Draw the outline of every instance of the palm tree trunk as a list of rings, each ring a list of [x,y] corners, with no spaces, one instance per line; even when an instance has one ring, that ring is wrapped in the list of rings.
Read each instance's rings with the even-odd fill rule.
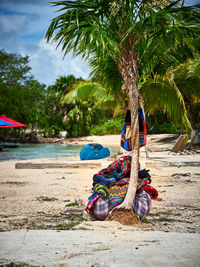
[[[139,157],[139,133],[138,110],[138,60],[137,55],[135,51],[129,51],[124,58],[121,58],[120,63],[120,71],[122,75],[124,81],[123,88],[127,88],[131,107],[131,125],[132,147],[132,158],[131,169],[130,180],[127,194],[125,199],[119,208],[131,209],[132,204],[135,197],[136,190],[138,177]]]
[[[131,209],[132,204],[135,197],[136,190],[138,177],[139,156],[139,135],[138,116],[138,108],[137,101],[135,101],[135,97],[130,97],[130,93],[129,91],[129,96],[131,104],[131,134],[133,142],[132,149],[132,158],[131,169],[130,180],[127,194],[125,199],[123,203],[122,204],[121,208]]]
[[[197,117],[197,113],[196,115],[194,111],[193,113],[192,102],[191,104],[191,99],[188,99],[188,97],[184,97],[185,102],[187,106],[187,111],[189,120],[194,131],[196,128],[196,120],[198,116]]]

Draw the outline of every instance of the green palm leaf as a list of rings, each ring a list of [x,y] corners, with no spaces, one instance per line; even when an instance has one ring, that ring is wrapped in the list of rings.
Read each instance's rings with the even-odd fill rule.
[[[73,84],[72,90],[69,92],[63,97],[62,104],[67,103],[75,103],[75,101],[80,101],[89,100],[93,102],[94,102],[94,107],[96,107],[113,110],[114,116],[116,116],[122,113],[123,113],[123,111],[122,107],[124,103],[121,103],[121,99],[117,98],[115,92],[104,87],[99,83],[91,81],[83,81]]]
[[[192,128],[187,116],[187,112],[182,94],[181,93],[174,82],[165,76],[155,75],[154,78],[148,78],[140,84],[140,92],[144,99],[146,111],[150,113],[156,109],[160,110],[161,109],[168,113],[171,118],[175,123],[179,125],[183,125],[183,128],[188,129],[186,130],[191,132]]]

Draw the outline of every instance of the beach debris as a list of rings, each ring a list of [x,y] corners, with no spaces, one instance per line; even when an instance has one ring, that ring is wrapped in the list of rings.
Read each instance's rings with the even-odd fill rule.
[[[10,186],[13,185],[20,186],[24,186],[29,183],[26,181],[18,182],[20,181],[6,181],[4,182],[0,182],[0,184],[3,184],[1,185],[6,184]]]
[[[74,218],[80,218],[78,219],[82,218],[83,220],[83,216],[84,210],[83,208],[73,207],[68,207],[63,211],[65,212],[61,212],[61,215],[65,215],[65,218],[71,219]]]
[[[188,183],[196,183],[197,181],[189,179],[186,179],[185,182]]]
[[[66,223],[61,223],[56,226],[57,229],[62,230],[69,230],[73,228],[75,226],[79,224],[79,222],[77,221],[75,222],[71,221]]]
[[[60,178],[55,178],[58,180],[65,180],[66,178],[64,176]]]
[[[78,204],[75,202],[71,202],[67,204],[66,203],[66,207],[78,207]]]
[[[71,220],[75,220],[82,221],[84,220],[83,215],[84,209],[80,208],[66,208],[64,212],[60,212],[60,216],[61,215],[65,218]]]
[[[57,198],[45,196],[39,196],[41,197],[37,197],[36,199],[41,202],[46,201],[52,201],[59,200]]]
[[[65,138],[59,138],[61,139],[56,139],[52,142],[54,143],[61,142],[65,140]]]
[[[63,202],[70,202],[70,199],[64,199]]]
[[[179,178],[182,176],[185,176],[183,177],[187,176],[191,176],[191,173],[176,173],[172,174],[172,177]]]
[[[74,202],[71,202],[65,205],[66,208],[63,214],[64,214],[70,217],[73,216],[73,217],[75,216],[79,217],[83,217],[83,213],[84,211],[85,205],[84,201],[80,198],[76,198]]]
[[[86,207],[86,204],[82,198],[75,198],[75,201],[79,207],[84,208]]]
[[[172,177],[176,178],[189,177],[197,177],[195,176],[199,177],[199,173],[175,173],[171,175],[173,176]]]
[[[7,262],[5,263],[4,261],[3,265],[0,266],[9,267],[33,267],[36,265],[32,265],[28,263],[18,262]]]
[[[73,161],[69,161],[67,162],[44,162],[40,163],[32,162],[25,162],[27,163],[18,162],[15,164],[15,168],[18,169],[37,169],[54,168],[94,168],[101,167],[101,162],[91,162]]]

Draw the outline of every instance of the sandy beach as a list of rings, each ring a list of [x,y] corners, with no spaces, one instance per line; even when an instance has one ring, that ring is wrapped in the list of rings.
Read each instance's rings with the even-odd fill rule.
[[[26,169],[15,169],[16,164],[20,161],[8,161],[0,162],[0,215],[0,263],[21,262],[36,266],[44,265],[49,266],[103,266],[199,266],[200,226],[200,147],[196,148],[189,153],[180,153],[174,154],[170,152],[178,136],[173,135],[152,135],[148,137],[147,146],[149,150],[149,158],[147,158],[143,147],[140,152],[140,160],[141,168],[149,169],[152,181],[151,185],[157,189],[159,194],[158,200],[152,200],[152,207],[146,223],[141,223],[131,226],[126,226],[114,221],[82,221],[74,225],[70,230],[65,230],[69,221],[67,204],[77,202],[80,208],[84,208],[91,193],[93,175],[114,161],[114,157],[90,162],[98,163],[97,167]],[[113,136],[92,136],[76,139],[70,139],[65,142],[82,144],[93,143],[99,143],[103,145],[119,146],[120,135]],[[80,160],[77,156],[71,158],[30,160],[22,162],[41,163],[60,163]],[[23,239],[24,245],[20,247],[19,243]],[[55,244],[50,244],[50,240],[54,240]],[[50,245],[43,245],[44,240]],[[58,241],[62,237],[65,242]],[[154,255],[154,261],[149,254]],[[40,240],[44,234],[43,242]],[[149,262],[148,257],[153,261]],[[55,237],[56,233],[60,237]],[[31,240],[35,240],[32,245]],[[120,244],[122,244],[120,253]]]

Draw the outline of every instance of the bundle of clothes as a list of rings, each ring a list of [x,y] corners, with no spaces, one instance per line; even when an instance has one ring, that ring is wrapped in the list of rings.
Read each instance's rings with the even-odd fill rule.
[[[131,156],[124,156],[119,159],[113,162],[106,168],[101,170],[93,176],[93,192],[89,199],[86,209],[90,216],[98,220],[105,220],[111,210],[115,207],[121,204],[125,198],[128,188],[130,178],[131,162],[132,159]],[[151,199],[157,199],[158,195],[157,191],[154,187],[150,186],[151,182],[151,177],[148,170],[144,169],[139,169],[138,174],[137,189],[134,201],[133,200],[132,208],[133,212],[138,216],[139,220],[142,220],[148,215],[151,208]]]
[[[126,195],[129,183],[131,166],[131,156],[124,156],[119,159],[113,162],[106,168],[101,170],[93,176],[93,192],[89,199],[86,210],[92,217],[98,220],[105,220],[111,210],[122,203]],[[148,170],[139,168],[138,174],[137,187],[135,198],[133,201],[132,208],[133,212],[138,216],[139,220],[142,220],[148,215],[151,208],[151,199],[157,199],[158,195],[157,191],[154,187],[150,186],[151,182],[151,177]],[[131,114],[130,110],[127,110],[124,125],[122,130],[121,139],[121,147],[127,151],[132,151],[131,123]],[[146,145],[147,128],[145,118],[144,111],[140,103],[138,109],[139,133],[139,141],[140,147]]]

